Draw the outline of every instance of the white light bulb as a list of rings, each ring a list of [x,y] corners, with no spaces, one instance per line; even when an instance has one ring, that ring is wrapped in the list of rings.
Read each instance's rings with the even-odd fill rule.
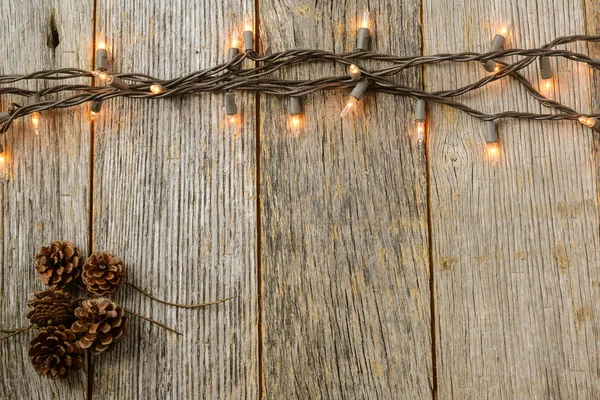
[[[253,31],[253,20],[250,14],[246,13],[244,19],[244,23],[245,31]]]
[[[355,107],[358,102],[359,101],[355,98],[351,96],[350,96],[348,101],[346,105],[343,109],[341,113],[341,118],[343,118],[347,116],[350,112],[353,107]]]
[[[422,143],[424,139],[425,131],[425,121],[416,121],[416,126],[417,136],[416,138],[418,143]]]
[[[365,28],[368,29],[369,27],[370,12],[367,10],[365,10],[363,14],[363,20],[362,18],[361,28]]]

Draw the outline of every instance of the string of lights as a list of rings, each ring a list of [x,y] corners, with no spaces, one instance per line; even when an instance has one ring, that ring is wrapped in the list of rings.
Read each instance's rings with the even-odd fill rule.
[[[234,33],[227,54],[227,62],[188,75],[171,79],[163,79],[140,73],[111,73],[109,54],[104,43],[98,44],[95,56],[95,67],[93,71],[71,68],[40,71],[21,75],[0,75],[0,95],[22,96],[25,103],[12,102],[6,111],[0,111],[0,133],[5,133],[16,119],[29,116],[34,133],[39,134],[42,113],[50,110],[75,107],[87,103],[92,116],[101,112],[103,102],[114,98],[167,99],[202,93],[224,93],[226,120],[234,129],[241,121],[236,99],[237,92],[255,92],[289,98],[289,127],[295,135],[300,134],[303,122],[302,98],[316,92],[338,90],[350,90],[348,100],[341,113],[342,118],[348,115],[365,96],[374,93],[385,93],[413,98],[415,102],[415,140],[420,143],[426,138],[427,102],[433,102],[452,107],[486,122],[486,139],[489,157],[495,158],[499,151],[498,121],[502,119],[515,119],[545,121],[573,120],[600,132],[600,114],[584,114],[549,98],[548,94],[556,79],[552,66],[553,58],[564,58],[600,70],[600,60],[576,52],[555,48],[559,46],[579,42],[600,43],[600,36],[576,35],[558,38],[540,48],[530,49],[505,49],[511,24],[505,24],[492,39],[490,51],[486,53],[468,52],[422,56],[399,56],[368,51],[371,40],[370,15],[366,10],[358,30],[356,51],[342,54],[327,51],[294,49],[261,56],[254,49],[253,19],[246,14],[242,35]],[[458,102],[455,98],[507,77],[516,80],[530,96],[549,109],[548,113],[508,111],[492,114],[485,113]],[[480,63],[488,74],[483,78],[457,89],[430,92],[397,83],[391,80],[407,69],[449,62],[460,63]],[[275,73],[295,65],[324,62],[347,66],[347,74],[308,80],[292,80],[273,77]],[[539,65],[540,87],[536,88],[520,71],[537,61]],[[37,91],[13,86],[19,82],[40,80],[55,83]],[[92,85],[67,83],[66,81],[92,77]],[[378,68],[368,68],[363,65],[377,60]],[[501,60],[508,57],[521,57],[516,61],[510,63]],[[0,163],[4,160],[1,153],[5,150],[0,145]],[[68,94],[63,98],[54,99],[60,93]]]

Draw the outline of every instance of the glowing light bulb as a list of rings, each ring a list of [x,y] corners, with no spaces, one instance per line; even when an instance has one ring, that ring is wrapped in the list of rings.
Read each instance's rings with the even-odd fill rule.
[[[358,102],[359,101],[355,98],[351,96],[350,96],[348,101],[346,105],[343,109],[341,113],[341,118],[343,118],[347,116],[349,114],[353,107],[355,107]]]
[[[39,125],[41,117],[40,113],[36,112],[35,112],[31,114],[31,120],[34,127],[37,128]]]
[[[100,41],[98,44],[98,49],[104,50],[105,48],[106,50],[106,43],[104,41]]]
[[[492,143],[487,143],[487,154],[489,159],[493,161],[497,160],[498,159],[500,154],[499,143],[497,142],[490,142]]]
[[[425,131],[425,126],[426,122],[424,121],[416,121],[416,126],[417,136],[416,138],[418,143],[422,143],[424,139]]]
[[[100,71],[92,71],[93,75],[101,80],[105,81],[109,81],[110,77],[109,75],[104,72]]]
[[[363,20],[362,18],[361,28],[365,28],[368,29],[369,27],[370,12],[367,10],[365,10],[363,14]]]
[[[150,86],[150,91],[154,94],[159,94],[163,92],[164,90],[164,89],[161,85],[157,84],[154,84]]]
[[[250,14],[246,13],[244,19],[245,32],[246,31],[253,31],[253,20]]]
[[[32,125],[34,129],[36,135],[39,135],[39,128],[41,117],[40,113],[36,112],[35,112],[31,114],[31,119]]]
[[[361,76],[361,71],[359,67],[353,64],[349,66],[349,73],[352,78],[355,79]]]
[[[497,34],[498,34],[506,38],[508,35],[510,31],[511,27],[511,22],[509,21],[504,21],[500,26],[497,32]]]
[[[3,155],[5,154],[0,154],[0,164],[4,164],[6,160],[5,156]]]
[[[239,46],[239,35],[237,31],[236,30],[233,34],[231,42],[231,44],[230,48],[238,48]]]
[[[596,119],[583,116],[579,117],[578,121],[582,124],[589,127],[589,128],[593,128],[596,126],[597,122],[597,120]]]
[[[289,122],[290,130],[295,134],[293,135],[299,136],[301,132],[302,124],[302,117],[299,115],[292,115]]]
[[[552,79],[543,79],[541,85],[541,92],[545,97],[549,97],[552,91],[553,86]]]

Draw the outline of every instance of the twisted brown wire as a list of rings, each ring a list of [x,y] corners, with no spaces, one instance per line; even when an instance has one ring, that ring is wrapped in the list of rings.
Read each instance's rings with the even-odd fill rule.
[[[20,88],[12,85],[26,80],[62,81],[81,78],[90,78],[94,76],[90,71],[72,68],[40,71],[22,75],[0,75],[0,85],[10,85],[0,87],[0,95],[5,94],[26,97],[37,95],[40,101],[30,105],[11,104],[10,115],[0,126],[0,133],[6,132],[15,120],[34,112],[72,107],[95,100],[102,101],[120,97],[154,99],[165,99],[203,93],[237,91],[257,92],[278,96],[305,96],[319,91],[349,89],[357,83],[347,75],[318,78],[313,80],[292,80],[276,78],[271,75],[294,65],[321,62],[327,62],[345,65],[356,64],[361,68],[362,78],[370,80],[369,91],[423,99],[450,106],[482,120],[495,120],[504,118],[538,120],[575,120],[581,116],[597,118],[600,114],[581,114],[569,107],[542,95],[520,71],[540,57],[559,57],[588,65],[592,68],[600,70],[600,60],[573,51],[553,49],[557,46],[578,42],[600,43],[600,36],[575,35],[558,38],[540,48],[532,49],[510,49],[486,53],[467,52],[426,56],[403,57],[365,51],[337,54],[329,51],[294,49],[262,56],[253,51],[240,54],[230,61],[210,68],[172,79],[160,79],[143,73],[120,73],[114,75],[129,83],[129,89],[125,90],[81,84],[58,84],[36,91]],[[474,62],[483,63],[494,60],[501,68],[498,72],[462,87],[450,90],[430,92],[402,85],[390,80],[404,71],[416,67],[450,62],[463,63]],[[483,87],[490,83],[508,77],[514,79],[540,104],[557,112],[544,114],[514,111],[486,114],[453,99]],[[360,62],[377,61],[387,64],[377,69],[362,68]],[[44,100],[45,96],[63,93],[70,93],[69,97],[56,100]],[[159,84],[166,89],[158,95],[149,91],[152,84]],[[239,68],[246,59],[254,61],[257,66],[246,69]],[[503,57],[522,57],[513,63],[501,61]]]

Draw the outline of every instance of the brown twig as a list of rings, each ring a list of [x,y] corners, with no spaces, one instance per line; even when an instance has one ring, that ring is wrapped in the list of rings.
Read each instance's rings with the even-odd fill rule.
[[[126,281],[126,285],[127,285],[133,288],[138,291],[145,296],[153,300],[163,304],[181,308],[192,309],[201,308],[222,303],[237,297],[237,291],[238,290],[234,289],[234,295],[227,298],[205,303],[199,304],[184,304],[174,303],[162,300],[155,297],[153,295],[137,286]]]
[[[149,318],[134,312],[127,309],[123,309],[126,310],[124,311],[132,315],[150,322],[159,326],[174,333],[178,335],[184,335],[180,332],[176,331],[176,330],[165,325],[151,318]]]
[[[8,330],[0,329],[4,332],[12,332],[12,333],[6,336],[2,337],[0,337],[0,341],[2,341],[19,334],[27,331],[31,329],[33,327],[30,325],[28,326],[16,329],[10,330]]]
[[[64,303],[77,302],[86,300],[89,298],[78,298],[74,299],[48,299],[32,300],[27,303],[34,306],[36,305],[43,304]]]

